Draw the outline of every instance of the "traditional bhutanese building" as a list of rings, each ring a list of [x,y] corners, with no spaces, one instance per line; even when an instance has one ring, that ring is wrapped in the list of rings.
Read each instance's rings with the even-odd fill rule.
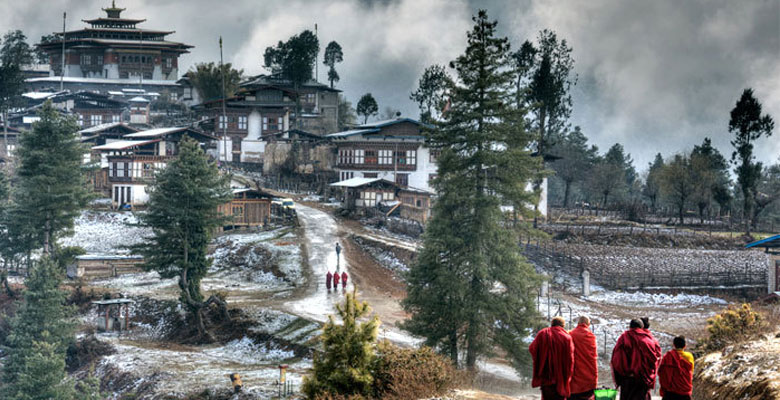
[[[79,85],[78,89],[93,90],[93,85],[116,86],[133,84],[150,86],[178,88],[178,58],[194,46],[167,40],[166,37],[175,31],[145,29],[137,28],[145,19],[122,18],[121,13],[126,9],[118,8],[112,1],[112,7],[103,9],[107,16],[84,20],[90,27],[64,32],[65,57],[64,82],[71,88]],[[28,79],[28,85],[34,86],[58,85],[62,72],[63,32],[54,32],[54,39],[40,43],[37,47],[49,55],[50,77]]]

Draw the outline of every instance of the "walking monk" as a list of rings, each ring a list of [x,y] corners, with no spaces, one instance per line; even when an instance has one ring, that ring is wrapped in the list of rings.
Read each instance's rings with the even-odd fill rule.
[[[329,270],[326,275],[326,287],[329,292],[330,292],[333,275]]]
[[[578,326],[570,332],[574,346],[574,372],[571,381],[571,394],[568,400],[594,400],[595,396],[594,392],[598,383],[598,360],[596,338],[590,328],[590,318],[583,316],[578,319]]]
[[[342,287],[343,290],[347,290],[346,289],[348,278],[348,276],[345,270],[341,275]]]
[[[538,332],[534,340],[529,347],[533,362],[533,368],[532,387],[541,387],[542,400],[564,400],[571,395],[570,387],[574,366],[574,345],[571,337],[564,328],[565,322],[562,317],[555,317],[551,322],[551,326]]]
[[[664,355],[658,372],[661,389],[660,392],[664,400],[691,400],[692,392],[692,383],[694,367],[694,359],[692,354],[685,351],[686,345],[686,340],[684,336],[679,336],[674,338],[673,342],[674,348]]]
[[[333,274],[333,280],[334,290],[337,290],[339,285],[340,275],[337,270],[337,272]]]
[[[620,400],[651,400],[650,391],[654,388],[657,368],[661,357],[661,348],[649,332],[645,330],[641,320],[633,319],[630,323],[629,330],[623,333],[618,340],[613,351],[611,362],[614,382],[620,389]]]

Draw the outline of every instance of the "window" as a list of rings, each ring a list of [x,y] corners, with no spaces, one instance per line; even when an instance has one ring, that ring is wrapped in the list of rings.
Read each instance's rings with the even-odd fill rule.
[[[440,150],[430,150],[429,156],[429,160],[432,164],[433,163],[437,162],[441,152]]]
[[[171,67],[172,69],[172,58],[168,57],[166,57],[165,60],[165,67],[170,69]]]
[[[183,91],[183,98],[186,99],[192,99],[192,88],[186,87],[185,87]]]
[[[341,178],[342,181],[350,179],[354,177],[354,172],[344,171],[343,170],[340,174]]]
[[[380,165],[390,165],[393,163],[392,160],[392,150],[379,150],[379,156],[378,160]]]
[[[78,124],[80,127],[84,127],[84,118],[83,114],[78,114]]]
[[[239,116],[238,119],[238,129],[241,130],[246,130],[247,128],[248,121],[248,117],[246,116]]]
[[[262,129],[263,131],[267,131],[268,129],[268,117],[263,117],[262,124]]]
[[[396,178],[395,180],[398,185],[403,187],[407,187],[408,185],[408,174],[396,174]]]
[[[96,63],[99,65],[103,65],[103,57],[102,55],[98,55],[97,57],[96,55]]]
[[[304,102],[311,103],[315,103],[316,101],[316,94],[314,93],[307,93],[304,98]]]
[[[366,178],[378,178],[378,173],[363,173],[363,177]]]
[[[355,150],[354,155],[354,164],[363,164],[364,162],[364,150]]]
[[[227,121],[225,116],[220,116],[218,117],[219,125],[219,129],[223,130],[227,128]]]
[[[365,150],[365,158],[364,163],[367,164],[377,164],[377,154],[376,150]]]
[[[410,150],[406,151],[406,163],[409,165],[416,165],[416,150]]]
[[[112,122],[116,123],[121,121],[120,120],[121,116],[117,114],[113,115],[112,116]]]
[[[115,176],[118,177],[124,177],[125,175],[125,163],[123,162],[118,162],[114,164],[115,166]]]
[[[178,99],[178,93],[174,91],[169,93],[169,97],[171,101],[177,101]]]
[[[80,61],[81,65],[87,65],[91,64],[91,56],[87,54],[82,54],[80,58]]]
[[[99,125],[102,123],[102,116],[100,115],[91,115],[91,124],[92,126]]]

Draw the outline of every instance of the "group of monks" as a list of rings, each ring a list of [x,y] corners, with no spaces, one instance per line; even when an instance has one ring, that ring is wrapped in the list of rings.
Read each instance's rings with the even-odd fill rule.
[[[620,400],[650,400],[657,376],[660,383],[660,392],[664,400],[691,400],[694,358],[690,353],[685,351],[686,341],[683,336],[674,337],[673,348],[662,357],[661,346],[649,330],[649,318],[631,320],[628,330],[621,335],[613,350],[611,361],[612,374],[615,385],[620,391]],[[541,387],[542,400],[593,400],[598,383],[598,359],[596,338],[590,328],[590,319],[584,316],[579,318],[577,327],[569,332],[565,330],[565,320],[561,317],[552,318],[550,327],[540,330],[529,347],[533,362],[532,387]]]
[[[334,274],[328,271],[326,275],[326,287],[329,292],[332,284],[335,291],[338,289],[339,283],[341,280],[342,288],[344,291],[347,285],[348,277],[347,272],[341,272],[341,275],[337,270]]]

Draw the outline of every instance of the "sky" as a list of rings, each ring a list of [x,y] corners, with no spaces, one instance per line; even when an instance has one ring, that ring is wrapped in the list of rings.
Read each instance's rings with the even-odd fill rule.
[[[139,27],[176,30],[168,39],[196,46],[180,60],[180,74],[197,62],[219,61],[218,37],[223,36],[225,62],[231,62],[247,75],[263,74],[262,55],[265,48],[317,24],[321,50],[333,39],[343,46],[344,62],[336,66],[342,80],[336,85],[354,105],[362,94],[371,92],[382,110],[389,106],[412,118],[420,114],[409,96],[426,66],[447,63],[465,51],[466,33],[472,26],[471,17],[480,9],[486,9],[490,17],[498,20],[498,33],[509,38],[515,49],[525,40],[534,40],[541,29],[552,29],[572,47],[577,84],[572,90],[573,108],[570,124],[580,126],[591,142],[604,151],[619,141],[632,156],[638,170],[644,170],[657,152],[667,156],[687,150],[709,137],[727,158],[732,152],[728,130],[729,113],[745,88],[752,87],[765,112],[773,116],[778,124],[775,134],[756,143],[756,157],[765,163],[780,162],[780,0],[664,0],[642,1],[608,0],[313,0],[117,0],[117,6],[127,8],[123,17],[148,19]],[[68,30],[86,26],[81,20],[105,15],[99,8],[109,6],[108,0],[0,0],[0,30],[22,29],[32,41],[61,28],[63,11],[68,12]],[[319,80],[326,81],[326,68],[319,62]]]

